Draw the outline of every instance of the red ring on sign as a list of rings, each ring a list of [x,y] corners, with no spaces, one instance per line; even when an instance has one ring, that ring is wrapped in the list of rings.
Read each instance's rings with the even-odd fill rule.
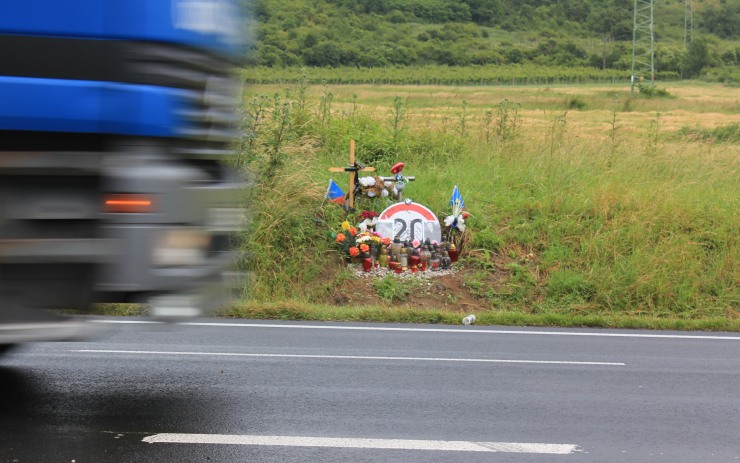
[[[393,205],[386,209],[380,218],[380,220],[384,220],[388,219],[395,214],[400,211],[412,211],[417,213],[425,219],[429,221],[437,221],[436,216],[427,208],[417,203],[406,204],[404,203],[398,203]]]

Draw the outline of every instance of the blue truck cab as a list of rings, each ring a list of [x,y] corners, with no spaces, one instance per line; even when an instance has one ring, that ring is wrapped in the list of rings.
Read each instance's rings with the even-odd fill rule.
[[[68,320],[49,326],[47,313],[37,309],[60,307],[86,308],[99,301],[149,301],[152,315],[159,317],[203,314],[223,301],[227,291],[222,281],[234,257],[229,248],[232,234],[239,229],[244,216],[237,201],[245,183],[225,164],[233,138],[236,89],[233,70],[242,50],[242,16],[231,0],[26,0],[5,5],[0,18],[0,346],[22,341],[67,338],[75,328],[60,329]],[[43,320],[47,329],[29,329],[29,320]]]

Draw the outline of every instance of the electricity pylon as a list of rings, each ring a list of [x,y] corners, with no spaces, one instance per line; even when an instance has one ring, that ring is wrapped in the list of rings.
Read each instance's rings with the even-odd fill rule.
[[[686,51],[688,49],[688,45],[692,42],[693,38],[693,15],[692,0],[685,0],[685,7],[684,30],[684,47]]]
[[[653,11],[653,0],[634,0],[633,38],[632,68],[631,83],[631,91],[634,92],[634,87],[643,81],[649,79],[651,84],[654,84],[655,77],[654,54],[654,34]]]

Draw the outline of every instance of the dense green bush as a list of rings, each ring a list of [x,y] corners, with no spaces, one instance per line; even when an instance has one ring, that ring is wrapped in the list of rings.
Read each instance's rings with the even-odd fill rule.
[[[631,0],[576,0],[544,2],[539,0],[392,0],[319,0],[311,2],[299,2],[295,0],[257,0],[250,6],[257,22],[255,48],[248,58],[250,64],[275,67],[306,65],[324,67],[381,67],[397,65],[442,65],[459,66],[490,64],[537,64],[551,66],[582,66],[623,71],[631,69],[633,20]],[[730,3],[695,5],[695,44],[686,52],[683,41],[683,2],[655,2],[655,19],[658,32],[656,58],[657,70],[692,77],[711,66],[737,64],[736,44],[731,44],[740,37],[736,23],[738,6]],[[710,51],[703,51],[704,35],[711,38]]]

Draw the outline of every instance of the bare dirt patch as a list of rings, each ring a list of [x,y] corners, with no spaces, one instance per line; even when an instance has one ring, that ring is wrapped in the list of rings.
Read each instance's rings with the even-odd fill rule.
[[[399,283],[409,290],[408,294],[399,299],[390,300],[382,298],[374,286],[377,281],[384,278],[383,274],[368,276],[359,276],[348,281],[338,289],[331,302],[336,305],[356,304],[361,305],[388,307],[392,306],[423,309],[440,309],[461,310],[481,306],[481,299],[473,295],[465,283],[466,275],[470,271],[462,270],[457,270],[453,272],[439,275],[411,275],[401,276],[391,275],[390,278],[399,279]]]
[[[466,263],[460,262],[454,265],[452,270],[418,272],[417,274],[406,273],[398,275],[384,269],[376,270],[366,274],[362,270],[360,264],[346,264],[355,277],[348,279],[338,286],[325,302],[330,305],[341,306],[346,305],[413,308],[418,309],[439,309],[464,312],[489,308],[494,297],[510,294],[511,272],[509,265],[514,262],[519,262],[528,268],[536,282],[535,287],[541,286],[545,280],[544,274],[540,273],[532,255],[524,255],[516,259],[490,252],[485,258],[472,252],[471,258]],[[390,278],[409,291],[400,297],[389,299],[387,293],[376,287],[383,278]]]

